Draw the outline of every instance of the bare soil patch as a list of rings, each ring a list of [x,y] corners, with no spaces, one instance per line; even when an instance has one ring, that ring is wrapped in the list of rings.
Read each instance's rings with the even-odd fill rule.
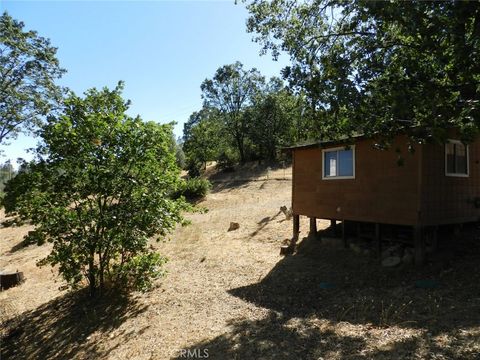
[[[281,205],[290,205],[291,169],[269,169],[268,176],[260,169],[254,174],[245,168],[235,172],[235,176],[217,175],[214,189],[200,205],[210,209],[207,213],[189,215],[192,225],[178,228],[166,242],[151,245],[170,258],[167,277],[158,282],[158,287],[146,294],[135,294],[129,300],[113,295],[99,302],[91,302],[81,293],[70,293],[58,289],[63,284],[50,268],[37,268],[34,263],[49,252],[48,246],[17,247],[29,226],[0,228],[0,269],[23,271],[27,279],[24,284],[0,293],[2,330],[2,359],[176,359],[200,357],[212,359],[477,359],[480,352],[480,250],[477,228],[468,228],[463,237],[443,240],[443,248],[448,242],[448,258],[440,258],[421,269],[405,266],[389,269],[382,268],[373,256],[360,255],[341,247],[340,241],[327,244],[306,237],[300,242],[298,251],[294,256],[281,257],[278,252],[285,239],[290,238],[292,224],[280,211]],[[420,279],[434,279],[440,283],[437,289],[418,289],[413,284]],[[307,236],[308,220],[301,219],[302,236]],[[230,222],[239,222],[239,229],[228,232]],[[330,223],[322,222],[320,227],[324,228]],[[325,289],[324,282],[333,285]]]

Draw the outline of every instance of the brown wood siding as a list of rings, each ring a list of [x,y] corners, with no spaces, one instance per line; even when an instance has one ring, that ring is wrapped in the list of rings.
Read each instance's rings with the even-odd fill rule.
[[[480,217],[480,209],[475,207],[474,200],[476,197],[480,197],[480,139],[478,139],[469,145],[469,177],[454,177],[445,175],[445,146],[429,144],[424,146],[424,152],[422,170],[422,202],[421,217],[423,225],[432,225],[462,223],[472,221],[477,221]],[[456,135],[452,132],[450,138],[455,139]]]
[[[322,148],[294,149],[293,206],[293,212],[297,214],[328,219],[338,219],[395,224],[414,225],[418,223],[419,199],[419,174],[420,158],[419,151],[413,154],[408,152],[406,137],[399,136],[390,150],[378,150],[373,148],[374,140],[360,140],[355,145],[355,179],[340,179],[322,180]],[[399,154],[394,150],[398,148],[405,161],[403,166],[398,166],[397,159]],[[327,148],[333,148],[339,146],[331,146]]]

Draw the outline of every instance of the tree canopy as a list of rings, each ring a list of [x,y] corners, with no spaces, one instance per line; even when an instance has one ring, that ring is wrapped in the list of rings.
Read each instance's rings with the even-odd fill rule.
[[[3,191],[5,183],[13,178],[16,174],[14,169],[10,162],[11,161],[8,161],[0,165],[0,199],[3,195]]]
[[[254,97],[264,83],[264,77],[254,68],[249,70],[245,70],[242,63],[238,62],[233,64],[225,65],[217,69],[216,73],[212,79],[207,79],[201,84],[202,96],[206,107],[212,107],[218,109],[223,115],[223,119],[225,123],[225,128],[235,140],[241,161],[245,162],[246,158],[245,147],[245,140],[247,129],[247,125],[245,119],[242,115],[242,111],[251,104]]]
[[[276,160],[279,149],[283,146],[294,144],[308,136],[307,121],[302,116],[302,109],[304,105],[302,101],[302,97],[296,97],[287,90],[280,79],[273,77],[266,85],[263,91],[257,94],[252,105],[247,111],[247,116],[249,117],[248,136],[256,150],[256,152],[261,158],[269,160]]]
[[[208,161],[215,160],[220,169],[231,169],[236,163],[251,160],[264,160],[273,161],[279,159],[279,149],[313,137],[315,133],[311,119],[311,115],[304,93],[294,94],[279,77],[273,77],[267,81],[257,69],[246,70],[239,61],[234,64],[225,65],[218,68],[213,78],[205,80],[201,86],[204,105],[202,109],[193,113],[185,124],[183,134],[183,148],[186,153],[188,173],[196,177]]]
[[[223,122],[220,113],[215,109],[207,108],[203,108],[190,116],[188,121],[184,124],[183,149],[188,160],[186,165],[190,171],[197,174],[201,167],[205,168],[208,161],[218,159],[221,152],[226,146],[225,137],[225,132],[223,129]]]
[[[52,252],[42,263],[57,265],[62,276],[73,288],[86,280],[93,295],[99,287],[101,291],[108,285],[146,289],[151,285],[151,279],[160,276],[165,258],[147,248],[147,242],[150,237],[163,236],[182,219],[180,212],[188,207],[182,199],[173,199],[172,195],[180,183],[179,170],[175,163],[175,153],[172,147],[172,124],[162,125],[126,115],[129,103],[121,98],[122,83],[113,90],[88,90],[83,98],[72,94],[65,100],[61,115],[49,118],[41,130],[42,143],[36,152],[38,166],[29,166],[24,178],[28,180],[28,188],[16,199],[19,212],[23,217],[31,220],[36,227],[26,238],[42,242],[47,241],[53,243]],[[19,186],[25,188],[23,178],[19,176]]]
[[[293,89],[302,90],[307,94],[320,136],[331,137],[350,135],[360,132],[369,135],[377,134],[387,137],[403,128],[416,141],[445,140],[445,129],[455,126],[460,129],[466,140],[478,132],[480,69],[480,3],[472,1],[415,1],[411,2],[312,0],[298,2],[294,0],[253,0],[247,6],[251,15],[247,23],[248,32],[255,33],[254,40],[261,43],[263,53],[271,51],[275,58],[283,51],[289,54],[293,64],[282,71]]]
[[[14,19],[5,12],[0,18],[0,145],[10,138],[15,138],[20,131],[34,129],[45,115],[57,108],[62,96],[62,89],[54,83],[66,71],[60,68],[56,53],[57,49],[51,45],[49,40],[40,36],[34,31],[24,31],[24,24]]]

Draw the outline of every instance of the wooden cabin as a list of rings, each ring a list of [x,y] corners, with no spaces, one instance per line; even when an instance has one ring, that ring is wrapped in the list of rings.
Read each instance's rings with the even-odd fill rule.
[[[445,145],[433,144],[417,145],[414,152],[408,151],[408,140],[406,135],[397,135],[389,149],[380,149],[373,139],[358,137],[350,142],[323,142],[289,148],[292,152],[293,164],[292,197],[292,209],[294,222],[293,247],[299,236],[299,215],[310,217],[310,230],[316,232],[316,219],[330,219],[334,223],[341,220],[343,229],[346,222],[371,223],[375,228],[374,232],[379,251],[381,251],[381,227],[387,225],[404,225],[413,228],[415,262],[419,264],[424,261],[425,246],[424,235],[427,230],[432,230],[435,238],[437,226],[449,224],[459,224],[478,221],[480,216],[480,140],[465,145],[451,131],[451,137]]]

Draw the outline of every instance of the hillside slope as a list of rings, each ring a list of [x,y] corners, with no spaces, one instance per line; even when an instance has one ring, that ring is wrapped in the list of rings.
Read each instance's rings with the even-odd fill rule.
[[[16,247],[29,227],[1,228],[1,268],[25,271],[27,282],[0,294],[3,327],[2,358],[105,359],[165,359],[176,358],[243,359],[425,359],[474,359],[480,351],[480,290],[478,253],[462,254],[462,266],[416,270],[412,268],[386,270],[379,267],[376,260],[341,248],[340,243],[303,240],[296,255],[284,258],[279,255],[280,246],[290,237],[292,224],[279,210],[280,206],[290,204],[291,188],[291,169],[259,170],[254,175],[245,168],[230,175],[217,176],[215,188],[200,205],[210,209],[205,214],[188,214],[193,224],[176,230],[165,243],[152,243],[152,247],[169,257],[168,274],[152,292],[135,295],[130,301],[107,299],[94,305],[79,295],[58,290],[62,283],[50,268],[37,268],[34,263],[48,252],[48,247]],[[417,289],[412,286],[415,279],[440,278],[442,286],[436,289]],[[230,222],[239,222],[239,230],[227,232]],[[302,236],[308,228],[307,219],[301,219]]]

